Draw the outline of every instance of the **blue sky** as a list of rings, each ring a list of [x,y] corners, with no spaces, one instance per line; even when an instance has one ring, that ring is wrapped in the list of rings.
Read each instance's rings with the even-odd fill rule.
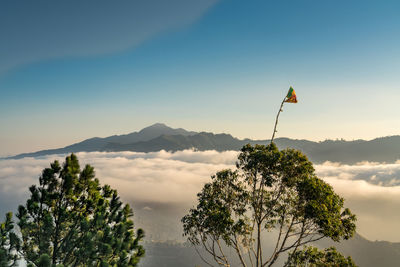
[[[400,1],[273,1],[209,0],[133,1],[123,0],[118,2],[102,1],[1,1],[0,9],[0,156],[68,145],[89,137],[128,133],[157,122],[163,122],[173,127],[216,132],[227,132],[241,138],[270,138],[275,116],[280,103],[290,85],[297,91],[299,104],[286,104],[280,120],[278,136],[322,140],[328,138],[363,139],[400,134],[400,110],[397,103],[400,96],[400,87],[397,82],[400,69]]]

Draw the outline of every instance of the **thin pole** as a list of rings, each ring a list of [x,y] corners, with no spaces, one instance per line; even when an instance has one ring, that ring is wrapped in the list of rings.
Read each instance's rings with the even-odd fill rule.
[[[286,98],[286,96],[285,96],[281,104],[278,112],[276,118],[273,134],[271,140],[270,144],[271,143],[272,145],[273,141],[274,137],[275,137],[275,133],[277,132],[276,128],[277,126],[280,113],[283,111],[282,108],[285,102]]]

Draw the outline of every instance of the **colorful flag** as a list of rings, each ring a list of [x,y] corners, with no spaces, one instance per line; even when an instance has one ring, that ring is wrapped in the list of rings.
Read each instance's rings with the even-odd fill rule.
[[[297,103],[296,93],[295,92],[293,88],[291,86],[286,97],[285,103],[286,102],[293,103]]]

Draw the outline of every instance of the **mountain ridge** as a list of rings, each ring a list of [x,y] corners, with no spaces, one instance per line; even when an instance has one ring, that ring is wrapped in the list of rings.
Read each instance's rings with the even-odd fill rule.
[[[93,137],[71,145],[62,148],[50,149],[29,153],[24,153],[9,157],[6,159],[17,159],[25,157],[35,157],[56,154],[64,154],[69,153],[102,151],[107,152],[129,151],[142,152],[154,152],[162,150],[171,151],[175,151],[187,149],[224,151],[229,150],[239,150],[244,145],[248,143],[253,144],[269,144],[271,140],[265,140],[239,139],[227,133],[221,133],[217,134],[206,132],[200,132],[188,131],[182,128],[173,128],[161,123],[156,123],[139,131],[121,135],[114,135],[102,138],[100,137]],[[351,141],[339,140],[327,140],[318,142],[301,139],[292,139],[284,137],[274,139],[274,141],[280,149],[287,148],[299,149],[307,155],[312,162],[319,163],[330,161],[348,164],[352,164],[363,161],[380,162],[392,163],[400,158],[400,135],[381,137],[368,141],[359,139]]]
[[[371,241],[356,233],[354,237],[348,240],[343,240],[339,243],[328,239],[324,239],[312,244],[322,249],[333,246],[337,248],[343,255],[352,257],[357,266],[368,267],[377,267],[375,266],[386,267],[397,266],[400,261],[400,242],[376,241]],[[178,242],[168,241],[162,242],[146,241],[144,245],[148,256],[143,261],[141,266],[145,267],[172,266],[180,267],[197,265],[201,266],[203,263],[193,247],[188,242]],[[279,259],[276,265],[281,267],[286,260],[286,255],[284,254]],[[203,251],[201,247],[197,249],[202,251],[203,257],[209,257],[209,255]],[[172,257],[169,255],[180,255],[177,257]],[[265,247],[270,249],[267,244],[266,242]],[[213,258],[208,258],[211,262]],[[235,257],[231,260],[237,260]]]

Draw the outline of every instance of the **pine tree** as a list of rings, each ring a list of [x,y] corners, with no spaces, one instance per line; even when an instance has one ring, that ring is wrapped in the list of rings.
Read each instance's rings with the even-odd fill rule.
[[[0,224],[0,266],[17,266],[18,255],[18,251],[20,248],[20,241],[17,235],[13,231],[14,226],[12,219],[12,213],[10,212],[6,214],[6,218],[4,222]]]
[[[133,212],[129,205],[122,203],[116,191],[108,185],[101,186],[95,175],[94,168],[87,164],[81,171],[76,155],[70,154],[62,167],[57,160],[42,171],[38,186],[32,185],[29,189],[31,194],[25,205],[19,206],[17,216],[22,235],[22,255],[29,264],[39,266],[84,266],[137,266],[140,258],[144,256],[144,249],[139,243],[145,235],[141,228],[134,234],[134,225],[131,219]]]

